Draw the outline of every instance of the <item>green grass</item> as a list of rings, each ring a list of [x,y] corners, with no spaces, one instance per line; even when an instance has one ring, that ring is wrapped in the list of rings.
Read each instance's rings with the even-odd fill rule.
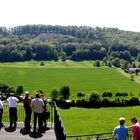
[[[89,62],[85,61],[81,62],[71,62],[73,61],[60,62],[62,61],[56,62],[53,61],[45,62],[45,66],[40,66],[40,62],[33,61],[29,62],[9,63],[0,63],[0,82],[3,82],[15,87],[19,85],[23,85],[24,89],[33,92],[41,88],[49,97],[52,89],[55,88],[59,88],[64,85],[69,85],[71,92],[71,98],[76,98],[77,91],[82,91],[88,94],[92,91],[97,91],[101,93],[106,90],[109,90],[113,92],[124,91],[131,92],[137,96],[139,95],[140,89],[140,85],[134,81],[132,81],[126,76],[120,73],[118,70],[105,67],[97,68],[93,67],[93,62]],[[130,120],[129,122],[131,116],[135,116],[139,118],[140,111],[140,107],[127,107],[123,108],[103,108],[97,109],[73,108],[66,110],[60,109],[60,113],[64,122],[68,135],[74,134],[78,134],[97,133],[103,132],[112,131],[117,124],[118,126],[118,118],[123,115],[127,120],[126,124],[130,126]],[[6,120],[6,115],[5,118]]]
[[[140,88],[139,84],[133,81],[126,77],[115,69],[111,69],[106,67],[96,68],[94,67],[90,68],[91,63],[89,62],[84,61],[80,63],[69,61],[65,63],[61,61],[57,63],[52,61],[46,62],[44,63],[48,63],[52,66],[48,67],[46,65],[43,67],[39,66],[39,62],[34,61],[32,62],[28,62],[22,63],[24,62],[16,63],[1,63],[0,66],[0,82],[3,82],[15,87],[19,85],[23,85],[24,89],[24,90],[28,90],[31,92],[41,89],[49,96],[52,89],[55,88],[59,89],[60,87],[64,85],[68,85],[70,87],[71,93],[71,98],[76,98],[76,95],[78,91],[82,91],[88,94],[92,91],[95,91],[102,92],[106,90],[109,90],[113,92],[120,91],[124,91],[131,92],[139,96]],[[52,68],[55,67],[57,64],[57,68]],[[70,65],[67,68],[66,65]],[[63,69],[62,66],[62,62],[63,64]]]
[[[105,132],[109,132],[113,131],[114,127],[115,127],[118,125],[118,121],[119,117],[123,117],[122,116],[126,118],[126,126],[131,125],[130,118],[133,116],[137,117],[140,121],[140,106],[136,106],[134,107],[126,107],[118,108],[120,107],[108,108],[93,109],[77,108],[73,108],[65,110],[63,109],[59,109],[64,125],[68,135],[87,134],[92,134]]]

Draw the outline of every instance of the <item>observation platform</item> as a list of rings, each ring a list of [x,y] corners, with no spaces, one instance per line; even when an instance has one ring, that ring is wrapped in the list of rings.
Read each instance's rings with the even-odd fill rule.
[[[5,129],[9,126],[8,125],[7,123],[4,123],[5,127],[0,130],[0,140],[29,140],[33,139],[42,140],[56,140],[55,133],[53,128],[50,128],[52,127],[48,125],[48,129],[43,133],[33,133],[31,129],[31,133],[29,134],[23,134],[19,131],[23,128],[21,124],[19,124],[17,125],[17,129],[14,131],[10,132]]]

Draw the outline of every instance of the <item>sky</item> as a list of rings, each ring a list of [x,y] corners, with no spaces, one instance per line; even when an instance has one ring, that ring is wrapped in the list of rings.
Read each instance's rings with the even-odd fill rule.
[[[66,26],[72,25],[81,26],[101,27],[105,27],[118,28],[122,30],[124,30],[140,32],[140,0],[0,0],[0,26],[8,27],[12,27],[21,25],[34,24],[59,25]]]

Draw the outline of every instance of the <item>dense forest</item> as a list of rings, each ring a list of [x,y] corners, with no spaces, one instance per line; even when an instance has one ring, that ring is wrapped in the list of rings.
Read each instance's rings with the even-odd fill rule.
[[[19,26],[11,28],[0,27],[0,62],[6,62],[25,61],[36,60],[40,61],[47,60],[54,60],[56,61],[60,59],[64,61],[68,59],[76,61],[89,60],[101,60],[108,65],[113,64],[119,67],[121,63],[131,63],[135,60],[140,61],[140,33],[120,30],[116,28],[101,28],[99,27],[93,28],[86,26],[79,26],[81,27],[73,26],[62,26],[40,25],[26,25],[24,26]]]

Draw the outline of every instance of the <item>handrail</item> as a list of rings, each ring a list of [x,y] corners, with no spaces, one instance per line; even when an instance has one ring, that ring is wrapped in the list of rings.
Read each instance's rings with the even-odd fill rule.
[[[113,138],[112,134],[114,133],[112,132],[105,132],[103,133],[90,134],[86,134],[72,135],[67,135],[68,140],[72,140],[71,139],[73,140],[75,137],[75,140],[85,140],[86,137],[88,140],[95,138],[93,139],[98,140],[115,140],[115,138]],[[132,140],[132,134],[129,130],[129,132],[127,140]]]
[[[99,140],[114,140],[114,138],[112,136],[112,132],[108,132],[92,134],[87,134],[71,135],[67,135],[66,130],[64,126],[64,124],[61,118],[59,111],[55,102],[51,101],[50,101],[47,107],[49,108],[50,112],[50,117],[48,121],[49,123],[50,128],[52,129],[54,125],[54,129],[56,137],[57,140],[92,140],[90,139]],[[18,110],[17,112],[18,114],[18,123],[21,122],[23,122],[19,124],[21,128],[22,126],[23,128],[24,122],[23,124],[24,120],[25,114],[23,106],[23,103],[18,103],[18,108],[17,106]],[[8,104],[4,104],[4,110],[3,117],[3,121],[9,123],[9,109]],[[132,140],[132,135],[133,134],[129,133],[128,140]],[[31,125],[33,122],[33,118],[32,116]]]
[[[65,128],[62,120],[59,112],[57,106],[55,102],[54,103],[54,114],[55,114],[54,118],[55,116],[54,121],[54,128],[57,140],[66,140],[67,136]]]
[[[19,128],[20,127],[24,127],[24,122],[23,124],[25,117],[25,113],[23,105],[23,103],[21,102],[17,104],[17,109],[18,123]],[[53,102],[49,102],[47,105],[47,108],[50,112],[50,116],[48,120],[47,119],[47,124],[49,124],[49,126],[52,130],[53,127],[54,119],[54,110],[53,112],[54,108],[51,104]],[[9,107],[7,103],[4,103],[3,110],[3,114],[2,121],[8,125],[9,121]],[[31,123],[32,125],[33,123],[33,114],[32,112]]]

